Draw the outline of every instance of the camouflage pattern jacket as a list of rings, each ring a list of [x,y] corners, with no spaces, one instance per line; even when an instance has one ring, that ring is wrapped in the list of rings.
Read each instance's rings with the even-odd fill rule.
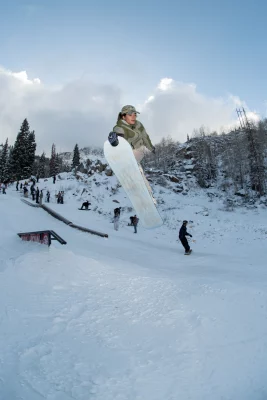
[[[154,148],[151,142],[150,138],[141,122],[137,121],[134,125],[130,125],[125,122],[123,121],[125,120],[119,120],[113,130],[115,132],[120,136],[121,136],[129,142],[133,149],[137,149],[143,146],[144,146],[151,151],[154,149]]]

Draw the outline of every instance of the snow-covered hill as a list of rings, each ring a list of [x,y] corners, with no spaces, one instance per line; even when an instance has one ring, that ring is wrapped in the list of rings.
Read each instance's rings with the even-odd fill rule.
[[[131,211],[129,202],[114,176],[108,177],[104,171],[89,176],[79,173],[79,179],[66,172],[54,185],[51,179],[39,181],[39,189],[50,190],[52,196],[49,206],[72,221],[109,234],[109,238],[105,239],[75,230],[55,219],[43,210],[30,207],[21,202],[21,194],[12,186],[8,188],[7,195],[0,195],[1,242],[0,255],[0,322],[0,399],[107,400],[163,400],[203,400],[212,399],[259,400],[267,397],[266,374],[267,327],[266,314],[267,295],[266,272],[266,247],[267,227],[265,205],[259,205],[252,209],[238,207],[232,211],[225,211],[224,199],[197,189],[179,194],[158,184],[153,185],[165,223],[162,228],[147,232],[139,226],[137,235],[133,235],[133,228],[127,225]],[[49,249],[43,245],[22,242],[16,234],[22,231],[31,231],[51,228],[68,242],[64,247],[55,241]],[[177,241],[178,229],[183,218],[190,220],[188,229],[193,236],[191,257],[185,257],[181,246]],[[111,220],[114,206],[123,206],[119,231],[114,231]],[[79,206],[86,198],[92,202],[92,211],[78,211]],[[59,191],[65,191],[65,204],[56,204],[55,195]]]

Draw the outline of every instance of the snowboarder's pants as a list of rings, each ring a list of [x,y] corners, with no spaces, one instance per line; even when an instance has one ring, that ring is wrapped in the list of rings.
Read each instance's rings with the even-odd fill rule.
[[[119,228],[119,218],[115,217],[114,220],[114,228],[117,232]]]
[[[134,225],[134,233],[137,233],[137,225]]]
[[[185,249],[185,250],[187,253],[190,249],[190,247],[186,238],[182,238],[182,240],[180,237],[180,240],[182,244]]]

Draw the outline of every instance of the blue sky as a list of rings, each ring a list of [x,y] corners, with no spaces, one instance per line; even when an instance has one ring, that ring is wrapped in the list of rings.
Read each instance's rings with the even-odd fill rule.
[[[164,1],[136,0],[132,2],[113,0],[78,0],[14,1],[1,1],[0,27],[1,43],[1,65],[14,71],[24,69],[31,75],[38,76],[46,82],[60,83],[60,81],[72,79],[83,74],[101,79],[105,76],[109,79],[119,80],[121,76],[130,80],[140,80],[140,91],[144,91],[160,79],[166,76],[180,81],[196,83],[203,92],[216,96],[229,92],[240,96],[253,108],[264,111],[263,104],[266,99],[267,80],[266,76],[267,58],[265,47],[267,28],[266,22],[267,6],[266,1],[189,1]]]
[[[265,49],[267,4],[264,0],[248,1],[168,0],[163,1],[137,0],[130,2],[118,0],[54,0],[36,1],[12,0],[4,1],[0,0],[1,9],[0,18],[0,66],[15,72],[25,70],[31,79],[37,77],[47,85],[63,85],[75,79],[85,78],[97,83],[116,85],[122,90],[125,101],[136,104],[143,103],[162,79],[168,77],[177,82],[194,83],[203,95],[219,99],[231,94],[245,101],[250,110],[258,112],[262,116],[266,117],[267,83],[266,75],[267,57]]]

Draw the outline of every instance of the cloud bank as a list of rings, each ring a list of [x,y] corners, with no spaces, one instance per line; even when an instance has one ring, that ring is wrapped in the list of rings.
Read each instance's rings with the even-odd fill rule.
[[[49,154],[52,143],[56,144],[57,151],[72,150],[76,142],[81,147],[92,145],[99,146],[103,143],[116,121],[116,116],[120,107],[120,89],[111,85],[97,84],[84,80],[77,80],[60,87],[47,87],[38,79],[29,80],[26,72],[13,73],[0,68],[0,143],[9,137],[9,143],[13,143],[24,118],[28,119],[31,129],[36,130],[37,152],[41,153],[44,149]]]
[[[122,98],[126,91],[118,86],[103,83],[99,84],[83,79],[78,80],[56,87],[51,87],[44,84],[38,78],[30,80],[25,72],[12,72],[0,67],[0,142],[4,142],[8,136],[9,143],[13,144],[23,119],[28,118],[31,129],[35,130],[38,155],[44,150],[49,155],[52,143],[56,143],[57,151],[71,151],[76,143],[81,147],[92,145],[101,146],[114,125],[119,111],[122,105]],[[212,130],[231,126],[236,123],[235,109],[246,104],[237,97],[230,95],[225,98],[211,98],[199,93],[195,85],[177,82],[169,78],[163,78],[145,102],[138,105],[141,112],[140,118],[149,132],[154,143],[158,142],[163,137],[169,135],[178,140],[184,141],[187,134],[191,135],[192,131],[202,125],[206,126]],[[127,92],[127,100],[131,94]]]
[[[146,126],[152,131],[157,142],[164,136],[169,135],[174,138],[181,141],[185,141],[187,134],[191,135],[194,130],[204,126],[210,131],[216,130],[219,134],[223,130],[230,129],[238,124],[236,110],[236,108],[244,107],[247,111],[247,107],[244,101],[237,97],[229,94],[227,97],[215,98],[208,97],[198,92],[195,84],[189,84],[177,82],[170,78],[162,79],[152,95],[147,100],[144,105],[140,105]],[[251,118],[258,120],[257,115],[250,111],[247,115]]]

